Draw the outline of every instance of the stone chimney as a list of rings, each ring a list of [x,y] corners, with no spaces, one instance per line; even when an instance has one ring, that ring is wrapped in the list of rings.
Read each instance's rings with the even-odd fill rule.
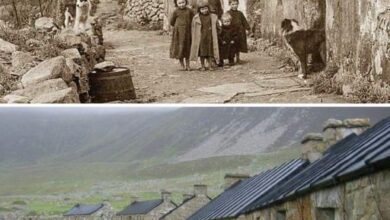
[[[171,192],[170,192],[163,190],[161,192],[161,198],[162,198],[164,202],[170,202],[171,200]]]
[[[328,148],[349,135],[353,133],[358,135],[365,131],[370,126],[369,119],[357,118],[359,119],[347,119],[343,121],[335,119],[328,119],[324,124],[323,134],[315,133],[309,133],[305,136],[301,142],[302,146],[302,158],[310,161],[311,162],[321,158],[323,154]]]
[[[342,139],[353,133],[359,135],[364,132],[364,131],[370,127],[369,119],[365,118],[357,118],[355,119],[347,119],[343,121],[334,119],[330,119],[325,122],[323,132],[324,140],[326,144],[328,147],[336,143]]]
[[[207,185],[200,184],[196,184],[195,186],[194,184],[194,195],[197,196],[207,196]]]
[[[322,157],[323,152],[326,150],[326,146],[324,140],[323,135],[319,133],[308,133],[301,142],[302,146],[302,158],[308,160],[312,162]]]
[[[225,183],[224,189],[226,190],[227,189],[239,181],[249,178],[250,176],[246,174],[226,174],[224,178],[225,182]]]

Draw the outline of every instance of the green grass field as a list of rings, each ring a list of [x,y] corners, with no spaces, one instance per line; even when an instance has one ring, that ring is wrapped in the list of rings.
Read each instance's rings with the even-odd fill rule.
[[[25,207],[30,213],[50,215],[61,215],[77,203],[93,204],[107,201],[118,211],[129,204],[131,196],[137,196],[143,200],[160,198],[160,190],[164,189],[173,192],[173,201],[179,204],[182,200],[182,194],[192,192],[194,184],[200,183],[208,185],[208,192],[211,197],[217,196],[223,189],[224,182],[223,178],[226,173],[245,173],[253,175],[295,158],[299,157],[299,149],[287,149],[276,152],[258,155],[219,157],[173,164],[154,165],[150,166],[145,165],[132,170],[130,164],[120,163],[101,164],[97,163],[63,165],[39,167],[27,167],[10,170],[0,170],[0,196],[0,212],[6,212],[15,208],[15,201],[22,201],[26,203]]]

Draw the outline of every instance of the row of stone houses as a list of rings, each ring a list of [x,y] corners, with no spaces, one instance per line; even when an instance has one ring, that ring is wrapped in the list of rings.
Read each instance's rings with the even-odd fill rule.
[[[390,116],[369,129],[368,120],[360,119],[342,121],[336,120],[330,120],[325,123],[323,134],[308,134],[302,142],[303,158],[295,160],[249,178],[237,178],[234,184],[187,219],[192,220],[231,219],[246,220],[337,220],[390,219],[390,150]]]
[[[111,206],[107,203],[93,205],[77,204],[63,216],[67,220],[106,220],[110,219],[121,220],[166,220],[185,219],[212,200],[207,194],[207,185],[196,184],[194,188],[193,194],[183,194],[183,200],[181,204],[177,205],[171,199],[171,193],[163,190],[161,193],[161,198],[154,200],[139,201],[137,197],[133,197],[131,203],[121,211],[115,214],[112,210]]]
[[[368,119],[348,119],[343,121],[331,119],[326,122],[323,129],[323,133],[308,133],[302,141],[302,157],[291,161],[253,176],[238,174],[226,174],[225,179],[225,190],[213,200],[207,194],[207,185],[194,185],[194,194],[184,195],[182,204],[177,205],[171,201],[171,194],[163,190],[161,199],[145,201],[134,201],[113,218],[123,220],[160,220],[212,220],[216,219],[259,220],[359,220],[373,219],[384,220],[390,219],[390,154],[390,116],[370,128]],[[85,214],[90,213],[99,207],[74,207],[65,217],[72,213]],[[102,216],[101,212],[96,212],[95,218],[75,218],[71,219],[105,219],[96,217]]]

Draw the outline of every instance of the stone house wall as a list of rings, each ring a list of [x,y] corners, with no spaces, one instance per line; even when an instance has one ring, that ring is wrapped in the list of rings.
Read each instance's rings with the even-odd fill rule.
[[[327,44],[327,55],[329,60],[333,62],[340,68],[338,74],[347,81],[352,77],[361,76],[370,76],[372,80],[376,80],[390,82],[390,0],[367,1],[365,0],[347,1],[337,0],[326,0],[327,9],[326,20]]]
[[[164,217],[163,220],[169,220],[186,219],[198,210],[209,202],[210,202],[210,199],[208,197],[204,196],[196,196],[183,204],[171,213]]]
[[[313,220],[338,220],[361,219],[390,219],[390,208],[388,205],[390,201],[390,170],[386,170],[371,175],[330,188],[317,191],[299,198],[276,205],[272,206],[268,208],[245,215],[240,216],[238,220],[279,220],[281,215],[285,214],[285,219],[292,220],[310,219]]]
[[[304,29],[315,28],[326,30],[327,50],[327,62],[338,68],[336,80],[342,86],[348,86],[355,79],[368,77],[369,81],[379,84],[389,84],[390,78],[390,0],[379,0],[375,1],[359,0],[353,1],[334,0],[248,0],[248,14],[252,24],[256,25],[255,37],[262,37],[276,42],[281,46],[280,27],[281,22],[283,18],[296,19]],[[344,95],[348,95],[349,88],[343,88]]]

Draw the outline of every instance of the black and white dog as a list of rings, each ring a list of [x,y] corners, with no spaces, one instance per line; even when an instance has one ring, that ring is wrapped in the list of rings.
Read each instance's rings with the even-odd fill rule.
[[[307,60],[309,54],[312,54],[314,60],[314,58],[320,61],[324,64],[326,64],[326,38],[324,30],[320,30],[314,29],[304,30],[300,27],[298,22],[294,19],[284,19],[281,24],[282,34],[284,40],[286,44],[297,56],[300,62],[301,68],[301,73],[299,77],[304,79],[307,78],[308,71]]]
[[[85,31],[87,27],[87,22],[90,14],[91,6],[92,6],[90,0],[77,0],[76,5],[76,14],[74,28],[75,32]]]

